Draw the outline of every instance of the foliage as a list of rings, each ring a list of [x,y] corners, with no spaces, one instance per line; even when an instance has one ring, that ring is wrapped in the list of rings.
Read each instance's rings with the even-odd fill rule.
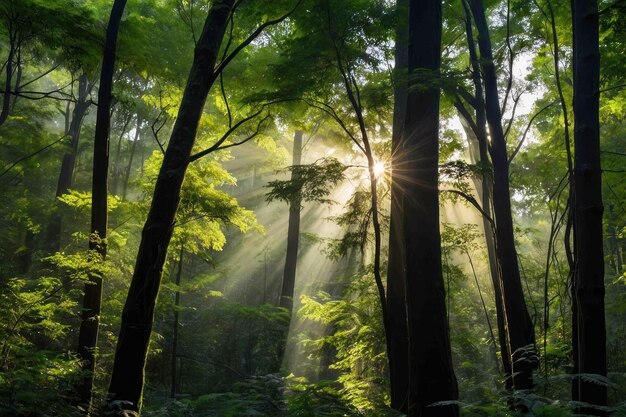
[[[335,158],[324,158],[312,164],[293,166],[289,168],[292,173],[292,178],[289,180],[278,180],[270,181],[266,187],[272,189],[265,195],[268,202],[276,200],[288,202],[292,201],[315,202],[325,204],[333,202],[327,198],[332,189],[345,179],[344,171],[347,170],[345,166]]]
[[[367,272],[351,277],[342,298],[333,298],[327,293],[320,293],[315,297],[302,297],[302,306],[298,313],[303,319],[321,323],[331,328],[331,334],[317,339],[304,339],[303,343],[310,356],[320,355],[325,349],[333,349],[336,360],[328,367],[339,371],[337,381],[340,385],[339,392],[344,399],[362,412],[380,412],[386,409],[382,406],[388,401],[386,381],[386,359],[381,317],[378,311],[380,306],[376,290],[372,283],[372,276]]]

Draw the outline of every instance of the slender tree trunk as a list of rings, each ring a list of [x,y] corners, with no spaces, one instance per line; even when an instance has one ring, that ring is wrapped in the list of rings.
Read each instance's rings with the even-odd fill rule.
[[[499,363],[505,376],[505,388],[512,389],[510,353],[507,339],[507,335],[501,288],[500,271],[497,260],[495,240],[495,230],[494,226],[485,216],[481,216],[487,251],[491,279],[494,292],[494,302],[496,309],[496,320],[498,336],[498,343],[500,354],[500,359]],[[482,166],[483,171],[480,179],[474,181],[477,193],[480,197],[480,203],[483,211],[492,218],[491,195],[490,189],[491,187],[491,168],[487,153],[487,139],[486,134],[479,140],[472,129],[466,128],[465,130],[466,134],[471,141],[475,141],[479,148],[478,154],[478,160],[473,162]],[[484,118],[482,124],[484,132]],[[484,163],[480,161],[487,161]]]
[[[84,73],[79,78],[78,96],[66,134],[70,137],[70,149],[63,156],[61,167],[57,183],[56,196],[57,198],[67,193],[72,186],[80,136],[83,120],[89,108],[90,104],[87,99],[89,92],[88,80]],[[54,253],[59,251],[61,246],[62,222],[62,217],[60,213],[54,213],[51,218],[47,227],[46,245],[48,253]]]
[[[466,17],[466,35],[472,70],[472,78],[474,86],[475,110],[475,118],[474,129],[465,129],[473,134],[479,151],[473,153],[475,162],[481,166],[481,180],[476,182],[476,187],[481,200],[482,209],[493,218],[492,211],[492,178],[493,172],[488,153],[488,138],[486,128],[487,121],[486,116],[483,84],[481,77],[480,65],[476,50],[472,25],[471,14],[467,0],[462,1]],[[495,225],[482,215],[482,220],[488,256],[491,277],[493,287],[501,362],[505,377],[505,385],[507,389],[512,388],[513,382],[511,378],[511,359],[507,337],[505,313],[503,304],[501,278],[496,251],[496,234]]]
[[[394,104],[392,146],[391,199],[386,301],[388,316],[388,353],[391,393],[391,407],[403,413],[407,413],[409,384],[408,365],[408,336],[406,306],[406,294],[404,268],[404,257],[402,229],[402,196],[397,176],[402,167],[402,145],[403,129],[406,112],[407,96],[408,36],[409,0],[397,0],[396,5],[396,12],[397,18],[395,56],[394,85]]]
[[[621,275],[623,271],[624,265],[624,254],[622,249],[622,245],[617,235],[617,226],[613,226],[613,237],[615,245],[615,272],[617,275]]]
[[[112,179],[111,190],[111,194],[118,195],[118,185],[120,174],[119,175],[120,169],[121,146],[123,139],[123,137],[130,122],[133,115],[129,115],[126,119],[122,128],[122,130],[118,138],[116,149],[115,159],[113,164],[113,168],[111,173]]]
[[[406,293],[409,343],[409,388],[408,417],[459,416],[458,406],[452,404],[443,406],[428,407],[433,403],[458,399],[458,389],[452,363],[442,270],[438,188],[439,120],[439,88],[415,88],[420,81],[432,83],[439,73],[441,57],[441,39],[442,23],[441,0],[410,0],[408,62],[409,73],[418,74],[425,70],[431,72],[424,81],[416,77],[410,81],[402,145],[403,166],[398,175],[398,184],[402,192],[403,215],[402,220],[405,255]]]
[[[234,0],[218,0],[212,3],[201,35],[195,48],[194,59],[178,114],[157,180],[151,206],[144,227],[133,276],[124,308],[109,390],[108,407],[112,413],[116,402],[127,410],[136,412],[140,410],[144,379],[144,370],[153,321],[154,309],[162,274],[162,270],[173,229],[182,185],[207,95],[216,78],[214,69]]]
[[[137,124],[134,139],[131,147],[128,164],[125,171],[122,192],[122,200],[125,201],[127,196],[127,193],[132,166],[133,161],[136,148],[138,142],[140,137],[140,131],[142,120],[138,115],[137,118]]]
[[[0,112],[0,127],[4,124],[8,118],[10,112],[11,96],[12,91],[13,63],[16,51],[17,35],[16,31],[12,26],[16,23],[11,20],[9,23],[9,52],[5,68],[5,84],[2,104],[2,108]]]
[[[533,385],[532,374],[537,365],[535,350],[535,340],[534,327],[526,307],[514,239],[514,231],[510,200],[508,159],[499,102],[497,82],[488,27],[482,0],[469,0],[478,32],[478,42],[481,58],[481,65],[485,87],[485,110],[491,136],[491,159],[493,167],[493,202],[496,236],[496,250],[500,269],[502,294],[511,359],[514,389],[531,389]]]
[[[17,51],[16,68],[16,77],[14,90],[15,94],[12,101],[10,108],[10,112],[13,112],[18,98],[18,95],[21,89],[21,84],[23,73],[23,68],[21,54],[21,42],[18,41]]]
[[[575,254],[574,285],[577,308],[577,339],[572,342],[577,345],[578,373],[607,376],[606,353],[606,338],[604,304],[604,269],[601,178],[599,108],[599,82],[600,72],[598,4],[596,0],[572,0],[574,100],[574,199],[574,233]],[[604,407],[607,403],[607,386],[580,378],[575,381],[578,385],[578,401]],[[577,411],[582,414],[605,416],[607,412],[584,406]]]
[[[291,314],[293,307],[293,303],[297,263],[299,240],[300,226],[301,196],[294,196],[290,202],[289,211],[287,245],[287,249],[280,300],[280,306],[287,309]],[[299,166],[301,165],[302,145],[303,131],[296,131],[294,136],[293,151],[293,159],[291,177],[291,181],[296,181],[299,176]]]
[[[87,98],[89,91],[88,81],[86,75],[82,74],[79,78],[78,98],[74,108],[68,134],[71,140],[70,145],[70,150],[64,154],[58,181],[57,186],[56,197],[66,194],[72,186],[72,180],[75,166],[78,147],[82,125],[85,116],[90,105]]]
[[[174,316],[173,331],[172,346],[171,369],[171,378],[170,397],[174,399],[176,398],[177,390],[177,375],[178,355],[177,351],[178,343],[179,315],[180,295],[179,287],[181,282],[183,266],[184,247],[184,243],[181,243],[179,255],[178,266],[175,282],[176,286],[174,309]]]
[[[106,259],[107,243],[107,223],[108,211],[107,200],[108,192],[107,188],[108,178],[109,148],[110,113],[113,76],[114,71],[116,44],[119,27],[126,0],[115,0],[107,28],[98,95],[98,105],[95,132],[93,164],[91,223],[89,249],[98,253],[102,262]],[[91,275],[84,289],[82,320],[79,333],[78,354],[82,361],[82,366],[87,372],[84,378],[77,385],[81,405],[88,413],[91,407],[93,382],[95,366],[95,352],[97,343],[102,294],[102,275]]]

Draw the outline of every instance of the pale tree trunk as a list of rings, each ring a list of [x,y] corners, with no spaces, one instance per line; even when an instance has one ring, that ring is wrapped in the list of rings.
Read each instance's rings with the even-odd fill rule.
[[[287,241],[287,249],[280,300],[280,306],[292,313],[297,263],[299,241],[300,225],[301,197],[297,195],[291,199],[289,206],[288,230]],[[301,164],[303,131],[296,131],[294,135],[292,168],[291,175],[291,180],[296,181],[299,175],[299,167]]]
[[[128,115],[126,118],[120,134],[118,140],[116,148],[115,157],[111,174],[112,179],[111,190],[111,194],[118,195],[118,185],[120,174],[120,166],[121,150],[123,138],[126,132],[128,125],[131,121],[132,115]]]
[[[178,344],[179,322],[179,317],[180,293],[179,289],[182,277],[184,252],[184,243],[181,243],[176,276],[175,281],[176,287],[174,309],[174,317],[173,330],[172,345],[171,368],[171,377],[170,398],[175,399],[177,394],[178,380],[177,372],[178,368]]]
[[[133,142],[131,146],[128,164],[125,171],[122,192],[122,201],[126,201],[128,188],[132,166],[137,144],[140,138],[140,132],[142,121],[138,114],[137,119],[137,124],[134,138]]]

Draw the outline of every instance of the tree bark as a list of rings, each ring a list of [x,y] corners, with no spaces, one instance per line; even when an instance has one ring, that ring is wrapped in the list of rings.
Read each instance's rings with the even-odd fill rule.
[[[101,261],[105,261],[107,248],[107,232],[108,210],[107,200],[108,194],[107,184],[108,180],[110,113],[115,56],[117,37],[123,12],[126,4],[126,0],[115,0],[111,12],[107,28],[98,96],[98,105],[95,132],[93,164],[91,223],[89,249],[99,254]],[[81,405],[89,415],[93,395],[92,391],[95,366],[95,354],[99,329],[99,319],[101,307],[102,291],[102,275],[91,275],[84,289],[82,320],[79,333],[78,354],[82,361],[82,366],[87,372],[83,379],[77,385]]]
[[[409,387],[408,416],[459,416],[458,406],[453,404],[430,407],[433,403],[458,399],[457,381],[453,371],[445,299],[445,290],[442,274],[438,187],[438,170],[439,88],[431,86],[439,74],[441,55],[441,41],[442,21],[441,2],[437,0],[418,1],[410,0],[409,9],[408,70],[415,76],[409,83],[402,149],[403,166],[398,176],[403,206],[402,231],[405,254],[406,293],[409,345]],[[429,83],[430,87],[417,88],[419,81]],[[422,71],[430,72],[425,78]]]
[[[604,307],[604,266],[602,218],[603,214],[600,148],[599,95],[600,62],[599,47],[599,22],[597,0],[572,0],[573,45],[574,129],[574,210],[574,236],[575,254],[574,285],[577,309],[576,338],[573,342],[577,347],[577,367],[580,374],[607,375],[606,354],[606,337]],[[605,406],[607,402],[607,385],[587,381],[582,378],[576,379],[579,401],[597,406]],[[596,408],[582,406],[577,412],[582,414],[604,416],[606,412]]]
[[[280,306],[292,313],[297,263],[299,241],[300,223],[301,199],[299,195],[293,197],[290,202],[289,211],[287,245],[287,249],[280,300]],[[291,177],[291,181],[296,181],[299,176],[299,167],[301,164],[303,131],[296,131],[294,136],[293,151],[293,159]]]
[[[498,95],[497,81],[489,32],[482,0],[470,0],[470,4],[478,32],[478,42],[481,58],[481,66],[485,87],[485,113],[491,136],[490,152],[493,169],[493,204],[496,235],[496,252],[499,262],[505,319],[511,357],[511,370],[513,377],[513,388],[518,389],[531,389],[533,385],[532,373],[537,364],[535,352],[535,340],[534,327],[526,307],[514,239],[514,230],[510,200],[508,159]]]
[[[162,270],[173,229],[182,185],[207,95],[216,78],[215,65],[234,0],[218,0],[213,2],[194,52],[194,58],[179,111],[155,186],[152,202],[143,231],[133,276],[124,308],[109,390],[108,407],[112,413],[116,402],[124,409],[139,413],[144,382],[144,370],[153,321],[154,309],[162,275]]]
[[[399,189],[397,176],[403,165],[401,153],[404,122],[406,114],[407,94],[408,40],[408,26],[409,4],[408,0],[397,0],[396,5],[396,13],[397,17],[395,55],[394,84],[394,103],[392,145],[391,198],[386,301],[388,317],[388,353],[391,395],[391,408],[407,414],[409,381],[408,369],[408,336],[406,306],[406,294],[404,268],[404,256],[402,230],[402,195]]]

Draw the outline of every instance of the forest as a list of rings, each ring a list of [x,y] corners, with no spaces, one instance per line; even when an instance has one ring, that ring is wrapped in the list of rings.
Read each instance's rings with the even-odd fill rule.
[[[626,0],[0,0],[0,416],[293,417],[626,416]]]

